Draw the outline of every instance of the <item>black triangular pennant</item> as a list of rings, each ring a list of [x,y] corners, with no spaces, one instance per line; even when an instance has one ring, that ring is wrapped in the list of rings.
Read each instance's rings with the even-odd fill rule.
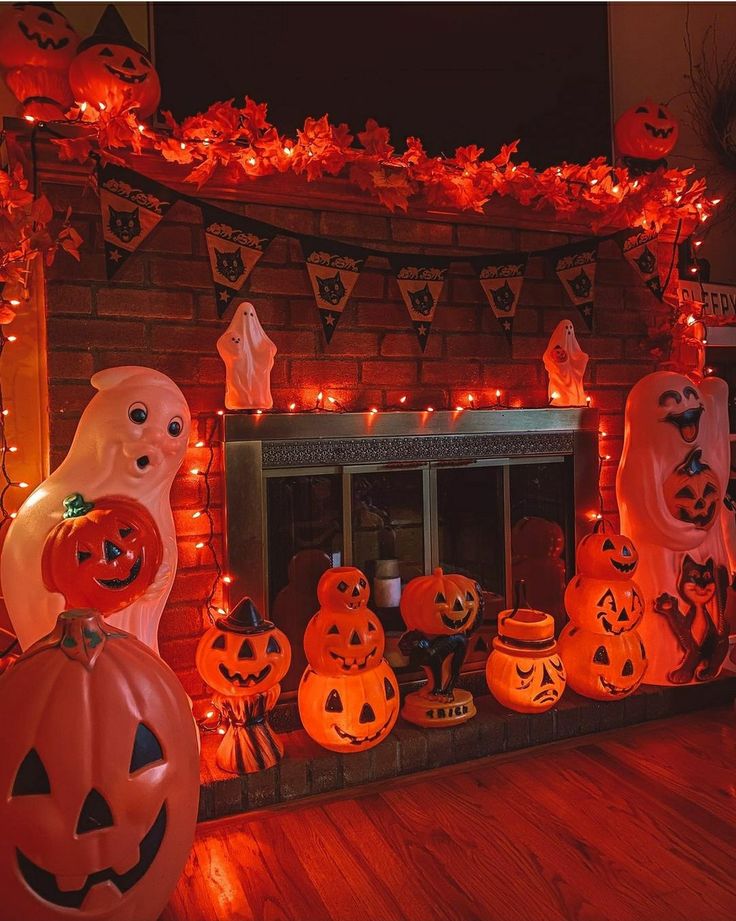
[[[300,237],[300,242],[326,341],[329,344],[358,278],[367,255],[366,251],[361,248],[334,241],[311,237]]]

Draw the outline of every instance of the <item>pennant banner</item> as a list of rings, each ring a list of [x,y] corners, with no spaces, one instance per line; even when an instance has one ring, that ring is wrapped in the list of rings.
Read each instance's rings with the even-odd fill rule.
[[[366,251],[360,248],[324,239],[308,237],[300,237],[300,242],[327,344],[329,344],[348,300],[357,281],[367,255]]]
[[[386,254],[392,266],[402,296],[419,341],[421,349],[425,350],[438,301],[441,296],[450,260],[441,257],[405,254]]]
[[[637,272],[646,286],[660,301],[664,298],[659,275],[657,254],[658,244],[658,235],[656,231],[639,228],[635,228],[621,234],[618,239],[623,255]]]
[[[274,227],[203,203],[201,207],[204,225],[205,237],[215,291],[218,316],[222,317],[232,300],[238,296],[246,279],[278,231]]]
[[[527,263],[528,253],[503,253],[476,257],[471,260],[479,276],[480,283],[502,331],[510,344],[512,339],[514,318],[519,301]]]
[[[107,279],[111,280],[117,271],[165,216],[178,197],[175,192],[135,172],[119,166],[109,164],[99,167],[98,173]]]
[[[594,288],[598,241],[593,239],[578,242],[556,249],[553,254],[555,271],[573,304],[577,306],[589,330],[593,330]]]

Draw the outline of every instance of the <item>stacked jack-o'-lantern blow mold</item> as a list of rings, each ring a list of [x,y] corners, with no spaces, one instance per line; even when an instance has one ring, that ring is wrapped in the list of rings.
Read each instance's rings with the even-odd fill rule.
[[[557,704],[566,687],[566,674],[554,637],[554,620],[550,614],[528,607],[525,596],[523,579],[516,583],[515,608],[499,613],[498,624],[498,636],[493,639],[493,649],[486,665],[486,678],[490,691],[502,705],[518,712],[531,713],[544,712]]]
[[[577,550],[578,573],[568,584],[565,595],[565,603],[570,622],[563,630],[559,639],[559,651],[568,672],[568,683],[573,690],[584,696],[599,700],[621,699],[634,692],[643,680],[648,665],[645,648],[636,628],[643,614],[644,604],[640,590],[633,578],[638,562],[638,554],[631,540],[622,534],[606,533],[602,519],[591,534],[582,539]]]
[[[318,743],[329,750],[344,753],[353,753],[369,749],[380,743],[392,730],[399,713],[399,691],[394,673],[384,658],[385,636],[381,623],[368,606],[370,591],[366,577],[355,567],[336,567],[326,571],[319,581],[317,592],[320,607],[305,630],[304,647],[308,663],[298,688],[298,706],[304,730]]]

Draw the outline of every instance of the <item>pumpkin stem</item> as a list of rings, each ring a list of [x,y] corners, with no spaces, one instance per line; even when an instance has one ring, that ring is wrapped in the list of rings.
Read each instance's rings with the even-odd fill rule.
[[[65,510],[62,517],[65,519],[70,519],[82,517],[94,509],[94,503],[87,502],[79,492],[66,497],[63,501],[63,505]]]
[[[601,530],[605,535],[606,523],[605,519],[601,517],[596,522],[594,526],[593,533],[598,534]]]
[[[511,616],[514,617],[520,608],[527,608],[529,607],[526,596],[525,583],[525,579],[520,579],[516,581],[514,589],[514,609]]]

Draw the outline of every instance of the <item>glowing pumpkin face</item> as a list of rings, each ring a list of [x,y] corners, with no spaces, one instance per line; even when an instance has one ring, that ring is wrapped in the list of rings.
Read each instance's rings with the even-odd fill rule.
[[[7,5],[0,15],[0,66],[6,69],[28,66],[40,67],[56,71],[66,71],[76,51],[79,39],[75,31],[63,15],[55,10],[33,4],[18,3]]]
[[[370,594],[370,590],[367,580],[362,572],[354,567],[335,567],[326,571],[320,579],[317,589],[318,600],[321,608],[336,612],[353,612],[367,605]]]
[[[621,156],[650,160],[658,160],[667,156],[675,146],[679,132],[679,125],[664,105],[648,101],[633,107],[622,114],[616,122],[614,131],[617,150]]]
[[[665,480],[663,491],[666,505],[671,514],[676,520],[688,523],[698,529],[707,530],[712,527],[721,504],[721,486],[715,473],[702,459],[702,451],[696,448],[688,456]]]
[[[69,80],[74,97],[79,102],[85,101],[95,106],[102,102],[108,107],[118,108],[128,100],[138,105],[138,116],[145,118],[154,113],[160,100],[161,90],[159,78],[147,54],[125,45],[101,43],[84,47],[72,61],[69,71]]]
[[[195,657],[196,667],[205,682],[216,692],[231,697],[244,697],[264,692],[279,683],[287,673],[291,660],[291,647],[284,633],[268,621],[262,621],[263,629],[246,632],[237,632],[224,625],[226,621],[222,618],[200,638]]]
[[[111,614],[121,610],[140,598],[153,582],[163,557],[162,541],[154,520],[143,506],[131,499],[116,496],[104,497],[88,504],[79,493],[64,499],[65,510],[63,519],[49,534],[45,542],[42,560],[43,580],[48,589],[62,594],[68,607],[90,607],[105,614]]]
[[[400,605],[402,616],[409,630],[418,630],[428,635],[448,635],[471,632],[475,628],[480,608],[480,597],[478,585],[463,575],[452,574],[444,575],[442,568],[436,568],[431,576],[420,576],[409,582],[402,595]]]
[[[605,532],[602,522],[598,522],[593,533],[586,536],[579,542],[576,552],[578,572],[582,575],[605,579],[624,579],[632,577],[638,564],[639,556],[633,542],[623,535]]]
[[[636,628],[642,617],[644,607],[640,591],[635,582],[628,580],[622,581],[596,578],[578,575],[569,582],[565,592],[565,606],[571,623],[590,632],[617,635]]]
[[[646,652],[637,631],[630,631],[615,635],[604,635],[584,630],[569,623],[563,630],[558,642],[560,655],[566,667],[568,684],[578,694],[597,700],[620,699],[633,693],[640,685],[646,672],[647,665]]]
[[[344,753],[352,753],[367,750],[377,745],[390,733],[398,717],[399,707],[398,683],[390,666],[383,660],[376,667],[350,677],[319,674],[309,667],[305,671],[298,690],[299,712],[304,728],[311,738],[329,750]]]
[[[304,636],[304,647],[310,666],[324,674],[352,674],[375,666],[383,657],[385,645],[384,632],[375,614],[366,607],[361,607],[350,613],[320,609],[308,623]]]
[[[64,918],[97,921],[114,918],[156,921],[181,873],[193,840],[199,796],[199,761],[196,733],[186,695],[176,677],[160,658],[132,636],[113,631],[92,611],[74,611],[61,614],[55,630],[29,649],[0,680],[0,719],[6,730],[0,762],[0,886],[3,918],[52,921]]]

